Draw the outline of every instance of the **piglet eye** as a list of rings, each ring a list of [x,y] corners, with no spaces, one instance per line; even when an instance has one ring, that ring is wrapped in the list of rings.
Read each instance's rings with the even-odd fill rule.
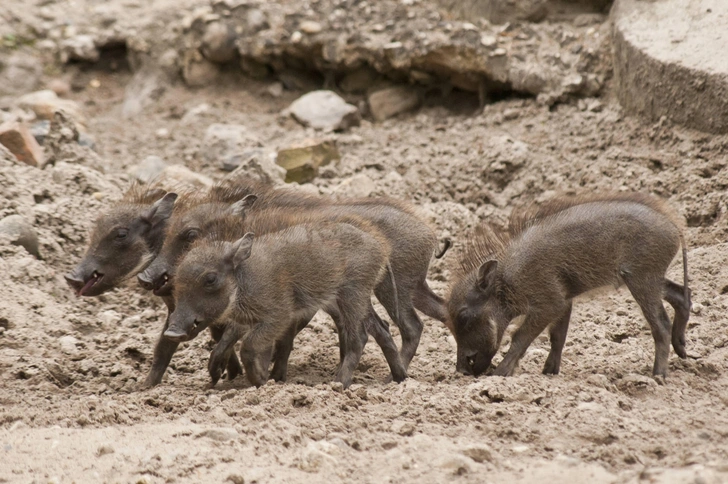
[[[204,279],[204,283],[205,287],[209,287],[214,286],[217,281],[218,277],[216,273],[209,273],[205,275]]]
[[[126,238],[128,234],[128,229],[124,228],[119,228],[121,229],[117,229],[115,237],[117,240],[121,240]]]
[[[199,237],[199,233],[196,229],[192,229],[188,231],[187,230],[185,237],[189,242],[193,241]]]

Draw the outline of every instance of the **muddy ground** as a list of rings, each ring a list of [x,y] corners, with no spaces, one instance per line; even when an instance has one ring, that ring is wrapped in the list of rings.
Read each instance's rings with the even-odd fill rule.
[[[549,107],[531,98],[509,97],[478,110],[476,95],[456,92],[447,100],[432,95],[419,110],[377,124],[367,120],[346,132],[322,134],[304,128],[279,113],[303,92],[285,91],[278,98],[269,94],[270,81],[255,81],[230,72],[208,87],[192,90],[179,83],[167,85],[150,106],[128,120],[120,114],[131,72],[69,66],[44,78],[84,79],[66,96],[80,103],[105,174],[88,167],[94,163],[58,163],[42,170],[21,164],[0,152],[0,217],[17,213],[32,221],[40,240],[41,260],[14,245],[0,245],[0,482],[537,482],[559,479],[577,482],[728,482],[728,264],[727,234],[728,138],[684,130],[665,123],[650,124],[623,115],[609,88],[600,98],[575,99]],[[320,135],[337,141],[343,160],[327,169],[306,189],[328,194],[355,189],[349,179],[363,173],[376,183],[372,196],[390,195],[414,202],[444,237],[451,237],[456,244],[443,260],[433,263],[429,278],[435,291],[446,296],[450,276],[469,231],[480,222],[503,223],[514,206],[560,194],[605,190],[644,191],[666,197],[687,221],[688,256],[694,305],[688,330],[688,360],[670,356],[670,375],[664,386],[650,378],[654,347],[647,325],[626,289],[604,291],[575,303],[560,376],[539,374],[549,348],[545,334],[532,345],[513,378],[467,377],[455,373],[455,341],[442,323],[423,317],[426,329],[406,382],[384,383],[388,370],[379,349],[370,340],[351,387],[344,391],[330,382],[339,355],[332,322],[322,313],[299,336],[290,362],[289,381],[252,388],[243,377],[209,388],[206,364],[210,347],[208,335],[181,346],[161,386],[137,391],[150,365],[153,345],[166,316],[162,302],[142,292],[134,283],[96,299],[74,297],[61,277],[81,257],[93,219],[124,191],[131,179],[126,170],[151,154],[219,180],[226,174],[205,156],[204,133],[211,123],[243,124],[271,152],[303,138]],[[680,281],[682,266],[676,258],[668,276]]]

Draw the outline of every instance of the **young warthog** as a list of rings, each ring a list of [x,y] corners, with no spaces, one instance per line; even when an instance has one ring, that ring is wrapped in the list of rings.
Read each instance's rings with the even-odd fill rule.
[[[320,309],[324,309],[334,320],[338,329],[342,359],[335,378],[347,388],[361,356],[366,337],[364,323],[371,305],[370,298],[375,285],[384,276],[390,248],[385,239],[346,223],[319,222],[299,225],[255,239],[251,232],[234,242],[200,240],[189,252],[178,267],[174,291],[177,306],[165,335],[171,339],[182,340],[219,320],[230,321],[220,342],[213,352],[212,362],[217,354],[226,354],[238,339],[243,338],[241,357],[249,381],[259,387],[267,381],[270,355],[274,343],[289,334],[301,319],[309,319]],[[398,381],[406,377],[404,368],[392,369],[394,379]]]
[[[448,304],[449,326],[457,341],[457,369],[463,373],[478,375],[487,370],[500,345],[506,328],[516,316],[526,315],[522,325],[514,332],[510,348],[493,374],[503,376],[510,375],[530,344],[545,328],[550,327],[551,349],[543,369],[543,374],[558,374],[574,297],[602,286],[626,284],[650,326],[656,347],[653,374],[664,378],[667,372],[670,340],[678,356],[686,358],[685,333],[691,305],[687,279],[686,251],[678,219],[665,203],[654,197],[638,194],[613,194],[607,195],[554,200],[537,209],[513,215],[508,232],[482,227],[475,237],[461,262],[462,269],[452,288]],[[681,245],[683,250],[684,287],[663,277]],[[675,309],[672,326],[662,303],[663,298]]]
[[[144,269],[159,251],[162,245],[167,221],[171,214],[177,194],[169,193],[157,186],[146,188],[134,186],[109,211],[98,218],[92,232],[87,250],[82,260],[65,278],[70,287],[80,296],[97,296],[119,285],[127,278]]]

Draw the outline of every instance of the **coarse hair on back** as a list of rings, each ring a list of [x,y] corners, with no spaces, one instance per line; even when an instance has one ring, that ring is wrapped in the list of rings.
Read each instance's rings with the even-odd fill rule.
[[[173,192],[181,196],[191,192],[190,188],[176,184],[163,183],[162,181],[156,181],[146,184],[134,180],[117,204],[147,205],[152,204],[162,198],[166,193]]]
[[[511,242],[521,236],[528,228],[544,222],[551,217],[573,207],[591,203],[625,202],[643,205],[665,216],[681,231],[685,224],[665,200],[652,195],[636,192],[627,193],[619,192],[608,192],[573,196],[559,196],[540,204],[533,203],[513,210],[506,229],[491,223],[481,225],[476,228],[464,247],[463,254],[459,261],[458,275],[461,277],[476,269],[488,260],[497,259],[505,250]]]

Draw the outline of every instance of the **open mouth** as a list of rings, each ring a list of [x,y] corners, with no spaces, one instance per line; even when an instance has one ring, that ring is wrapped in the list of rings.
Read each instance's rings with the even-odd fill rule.
[[[170,295],[172,290],[172,284],[169,283],[170,279],[166,273],[161,279],[160,284],[156,287],[152,291],[154,295],[159,296],[163,296]]]
[[[103,279],[104,275],[94,271],[91,276],[86,282],[83,287],[80,288],[77,293],[77,296],[82,296],[89,292],[93,286],[94,287],[97,284]]]

